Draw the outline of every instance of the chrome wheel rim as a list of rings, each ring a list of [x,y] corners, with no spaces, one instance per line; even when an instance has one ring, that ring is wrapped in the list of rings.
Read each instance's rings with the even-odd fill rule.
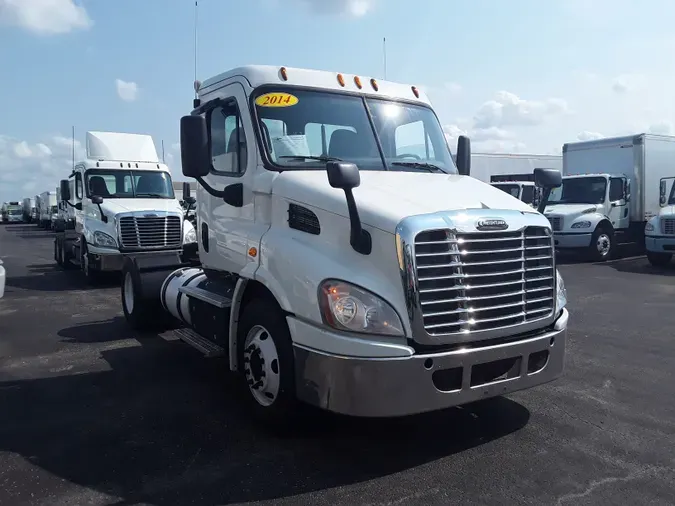
[[[250,392],[254,398],[261,406],[268,407],[273,404],[278,396],[280,387],[280,371],[278,353],[271,335],[263,326],[255,325],[248,333],[244,343],[244,372]]]
[[[124,280],[124,302],[127,313],[132,314],[134,307],[134,298],[133,283],[132,278],[130,273],[126,273]]]

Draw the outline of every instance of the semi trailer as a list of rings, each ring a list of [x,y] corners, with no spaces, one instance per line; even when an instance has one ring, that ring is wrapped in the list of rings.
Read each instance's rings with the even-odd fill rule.
[[[35,214],[35,202],[34,198],[28,198],[23,198],[22,205],[22,209],[23,221],[26,223],[30,223],[33,221]]]
[[[56,190],[46,191],[40,194],[39,223],[40,228],[47,229],[52,229],[52,224],[56,217],[58,212],[57,207],[57,199]]]
[[[194,84],[198,94],[191,113],[180,120],[182,174],[197,181],[198,260],[183,262],[175,252],[126,258],[121,282],[121,305],[127,322],[135,329],[152,329],[164,317],[178,325],[175,334],[208,357],[222,356],[237,378],[253,415],[275,426],[294,420],[298,403],[304,402],[337,413],[369,417],[399,416],[441,409],[533,387],[553,380],[563,373],[568,316],[565,286],[556,266],[551,225],[539,211],[469,176],[471,163],[469,138],[458,139],[456,166],[437,117],[426,95],[418,87],[340,73],[271,66],[246,66]],[[559,170],[536,169],[534,176],[546,196],[560,181]],[[428,145],[422,153],[406,153],[405,146]]]

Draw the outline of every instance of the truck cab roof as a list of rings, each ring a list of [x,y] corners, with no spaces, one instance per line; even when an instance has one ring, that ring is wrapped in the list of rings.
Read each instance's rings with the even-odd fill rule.
[[[314,88],[374,96],[379,96],[422,103],[430,105],[430,101],[425,93],[414,85],[409,85],[376,79],[369,76],[359,76],[352,74],[318,70],[266,65],[248,65],[235,68],[208,79],[202,83],[198,83],[198,93],[201,98],[224,85],[229,80],[244,79],[253,89],[265,85],[283,85]]]

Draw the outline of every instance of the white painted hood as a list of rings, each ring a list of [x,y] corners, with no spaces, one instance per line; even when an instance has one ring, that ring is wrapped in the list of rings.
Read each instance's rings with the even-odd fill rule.
[[[671,205],[672,206],[666,206],[660,209],[659,213],[659,217],[672,217],[675,213],[675,206]]]
[[[105,199],[101,206],[105,214],[113,216],[119,213],[134,211],[146,211],[150,212],[155,211],[168,212],[170,211],[183,213],[178,201],[174,199],[148,198],[120,199],[114,198],[109,199]]]
[[[463,209],[508,209],[532,213],[536,212],[528,205],[500,190],[471,177],[445,174],[383,171],[361,171],[361,185],[353,191],[361,219],[365,224],[393,233],[400,220],[408,216]],[[284,171],[273,182],[273,194],[347,217],[348,213],[344,191],[330,187],[325,170],[310,171]]]

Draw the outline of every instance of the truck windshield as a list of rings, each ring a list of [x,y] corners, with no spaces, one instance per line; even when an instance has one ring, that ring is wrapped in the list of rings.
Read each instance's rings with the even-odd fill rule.
[[[302,170],[323,169],[329,158],[356,163],[361,170],[433,172],[457,173],[444,135],[435,113],[426,106],[390,100],[370,98],[347,94],[285,88],[265,88],[256,95],[254,103],[268,161],[279,168]]]
[[[495,184],[491,185],[507,193],[516,198],[520,198],[520,189],[519,185],[511,184]]]
[[[51,212],[53,213],[57,213],[58,211],[58,207],[56,205],[52,205],[54,206],[51,206]]]
[[[95,195],[105,198],[151,198],[174,199],[174,193],[171,178],[168,172],[158,171],[140,171],[109,169],[90,169],[85,173],[87,197]]]
[[[20,215],[22,214],[22,210],[20,209],[10,209],[6,212],[8,212],[8,214],[13,216]]]
[[[553,189],[548,200],[550,204],[599,204],[605,201],[607,181],[604,177],[579,177],[577,178],[563,178],[562,185],[563,186]]]

